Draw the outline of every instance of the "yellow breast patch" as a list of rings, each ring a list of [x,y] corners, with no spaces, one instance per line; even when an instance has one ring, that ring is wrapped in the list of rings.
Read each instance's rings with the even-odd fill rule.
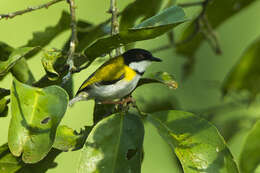
[[[136,76],[136,72],[132,69],[129,67],[125,65],[124,67],[125,73],[125,78],[124,79],[128,81],[134,80],[132,79]]]

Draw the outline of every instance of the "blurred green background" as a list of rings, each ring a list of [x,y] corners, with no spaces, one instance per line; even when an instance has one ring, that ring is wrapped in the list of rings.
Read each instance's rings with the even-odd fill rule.
[[[166,71],[172,73],[175,77],[179,84],[179,88],[173,91],[161,85],[143,86],[135,91],[134,96],[141,105],[152,104],[171,96],[172,106],[185,111],[200,112],[214,107],[221,106],[225,103],[220,90],[221,84],[232,67],[239,59],[241,54],[248,45],[260,35],[260,23],[258,22],[260,17],[260,1],[257,1],[247,8],[231,18],[224,23],[216,30],[219,38],[223,54],[219,56],[215,55],[207,43],[203,43],[196,55],[197,59],[194,72],[187,80],[182,81],[182,66],[186,59],[176,55],[172,49],[156,53],[156,57],[164,59],[162,63],[153,65],[149,68],[147,73],[155,71]],[[26,44],[28,40],[32,38],[32,33],[36,31],[42,31],[48,26],[56,24],[60,17],[62,10],[68,10],[68,5],[65,3],[59,3],[49,8],[48,10],[44,9],[10,19],[0,21],[0,40],[14,47],[18,47]],[[178,167],[176,167],[176,159],[172,156],[172,152],[167,144],[165,144],[152,126],[146,124],[145,139],[144,143],[145,157],[142,169],[143,173],[156,173],[161,172],[165,173],[180,172]],[[111,16],[106,12],[109,8],[109,0],[77,0],[77,17],[95,24],[100,23]],[[89,125],[92,123],[93,101],[77,103],[73,108],[69,108],[61,124],[66,124],[75,129],[79,129],[85,125]],[[58,167],[49,170],[48,173],[69,172],[75,172],[79,158],[80,151],[64,153],[58,156],[56,160]],[[235,107],[224,109],[216,113],[218,118],[214,122],[220,130],[224,128],[219,125],[226,118],[228,114],[258,116],[260,111],[256,106],[252,106],[248,109],[246,105],[239,105]],[[41,3],[48,2],[47,0],[38,1],[32,0],[1,0],[0,7],[0,14],[11,12]],[[228,140],[228,144],[236,160],[238,159],[240,150],[243,145],[243,141],[250,127],[242,129],[242,132]],[[29,60],[29,64],[36,79],[39,79],[44,72],[41,62],[41,53]],[[135,46],[147,49],[152,49],[167,43],[167,38],[165,35],[152,40],[139,42]],[[96,62],[91,68],[74,75],[74,85],[76,90],[79,86],[101,62]],[[6,118],[0,118],[0,145],[7,141],[8,127],[10,119],[10,115]],[[45,48],[46,50],[52,48],[61,48],[69,36],[70,30],[60,35]],[[0,82],[0,87],[9,88],[11,84],[11,76],[7,76],[4,80]],[[120,11],[128,4],[133,0],[125,0],[117,2]],[[190,9],[185,9],[188,17],[192,17],[194,10]],[[183,27],[179,27],[178,34]]]

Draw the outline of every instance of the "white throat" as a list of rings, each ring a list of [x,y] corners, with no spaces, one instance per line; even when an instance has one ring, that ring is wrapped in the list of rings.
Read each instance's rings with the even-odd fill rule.
[[[131,62],[129,65],[129,67],[136,71],[141,72],[139,73],[144,73],[146,69],[151,63],[150,61],[145,60],[143,61],[135,62]]]

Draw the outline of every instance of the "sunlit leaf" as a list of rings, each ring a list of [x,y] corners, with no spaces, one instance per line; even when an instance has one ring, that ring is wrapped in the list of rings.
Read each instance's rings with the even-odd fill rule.
[[[11,121],[9,126],[8,141],[9,148],[13,155],[18,156],[22,155],[23,161],[27,163],[34,163],[39,161],[45,157],[50,150],[54,142],[57,127],[63,116],[66,110],[68,101],[68,96],[64,90],[57,86],[51,86],[43,89],[31,87],[14,80],[11,91],[11,112],[12,116]]]
[[[21,160],[21,158],[14,157],[10,152],[9,147],[8,149],[8,144],[3,144],[5,145],[0,146],[0,172],[3,173],[17,173],[15,172],[24,166],[24,164]]]
[[[131,29],[125,30],[123,30],[118,34],[104,38],[102,38],[98,40],[88,47],[84,52],[86,56],[88,59],[86,60],[93,60],[93,59],[109,52],[117,47],[138,41],[150,39],[157,37],[165,33],[174,27],[186,21],[185,16],[183,9],[179,7],[173,6],[173,7],[166,9],[158,14],[152,17],[147,19],[135,27]]]
[[[240,60],[239,61],[233,68],[227,77],[223,85],[222,89],[224,93],[225,94],[230,91],[236,91],[247,90],[251,93],[251,97],[254,99],[256,95],[260,92],[260,61],[259,57],[260,53],[260,39],[256,41],[251,45],[247,49],[243,54]]]
[[[36,50],[40,48],[37,47],[21,47],[23,48],[18,48],[13,51],[10,55],[6,61],[0,61],[0,77],[6,75],[13,66],[21,59],[31,52]]]
[[[147,74],[145,78],[141,78],[139,82],[138,81],[138,86],[141,86],[145,84],[158,83],[164,84],[165,85],[171,89],[176,89],[178,87],[178,83],[174,80],[174,77],[170,74],[166,72],[158,72],[154,73]]]
[[[63,151],[74,150],[76,150],[82,148],[84,144],[86,139],[92,128],[93,127],[85,127],[85,129],[81,130],[80,133],[78,133],[74,130],[64,125],[60,126],[59,126],[56,133],[55,141],[53,145],[53,147]]]
[[[209,3],[207,8],[206,11],[206,15],[208,19],[209,23],[212,27],[214,29],[216,28],[223,23],[228,19],[242,10],[254,2],[256,1],[254,0],[237,0],[233,1],[221,0],[213,0],[213,1]],[[186,72],[186,74],[190,74],[191,71],[193,67],[195,54],[198,49],[203,41],[207,38],[203,36],[202,32],[198,33],[194,37],[192,36],[198,26],[194,20],[184,31],[181,37],[181,40],[185,40],[189,39],[185,43],[179,44],[176,49],[177,53],[181,54],[189,58],[189,62],[187,63],[192,63],[184,69]],[[219,12],[219,9],[221,9],[221,12]]]
[[[259,143],[260,133],[260,121],[257,121],[251,131],[247,137],[246,142],[245,140],[244,146],[240,155],[239,165],[240,167],[241,173],[251,173],[255,172],[256,169],[260,162],[260,157],[259,153],[260,147]]]
[[[123,173],[128,172],[140,173],[141,171],[142,148],[144,133],[144,128],[142,123],[140,119],[136,115],[130,114],[125,114],[115,114],[105,118],[98,123],[93,129],[88,137],[82,152],[81,155],[80,164],[78,172],[81,173],[86,172],[90,173],[95,172],[104,173],[113,172],[119,172]]]
[[[179,111],[166,111],[162,112],[159,112],[148,115],[148,121],[152,123],[157,129],[159,133],[163,138],[171,147],[177,156],[181,163],[185,173],[199,173],[204,172],[211,173],[238,173],[238,169],[228,148],[223,138],[214,126],[205,120],[201,119],[190,113]]]

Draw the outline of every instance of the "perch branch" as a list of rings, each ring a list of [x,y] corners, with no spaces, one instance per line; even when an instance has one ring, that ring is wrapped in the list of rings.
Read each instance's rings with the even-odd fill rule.
[[[72,33],[70,41],[70,47],[68,53],[67,65],[69,66],[69,70],[67,75],[63,77],[63,82],[64,84],[67,80],[71,78],[71,75],[74,70],[76,70],[76,66],[75,68],[74,63],[73,57],[74,59],[75,50],[77,42],[77,23],[76,19],[75,10],[76,6],[75,5],[75,1],[73,0],[67,0],[67,3],[68,1],[70,7],[71,23],[71,33]]]
[[[47,8],[59,2],[64,1],[62,0],[53,0],[49,2],[44,4],[38,5],[40,6],[29,7],[23,10],[16,11],[11,13],[5,14],[0,14],[0,20],[4,18],[9,19],[7,18],[12,18],[19,15],[23,15],[23,14],[37,10],[44,8]]]

